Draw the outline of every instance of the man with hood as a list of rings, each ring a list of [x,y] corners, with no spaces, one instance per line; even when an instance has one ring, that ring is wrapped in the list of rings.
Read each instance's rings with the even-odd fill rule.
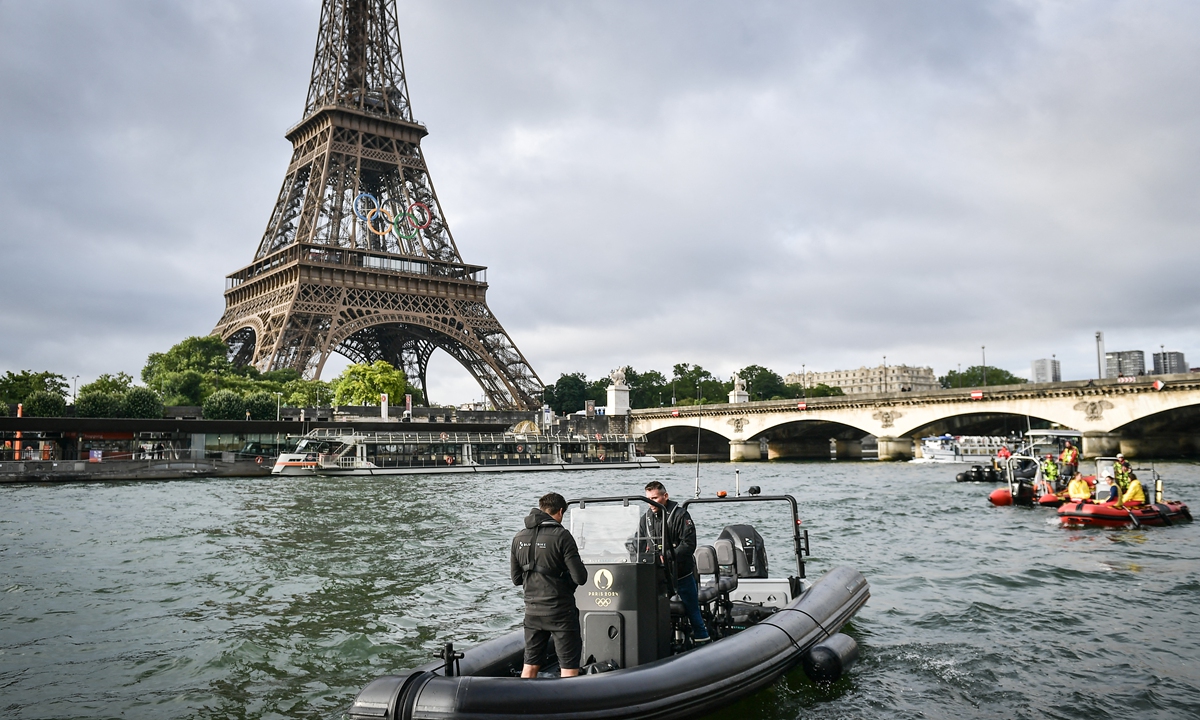
[[[567,503],[562,495],[551,491],[539,499],[539,508],[534,508],[524,520],[525,528],[517,533],[511,545],[510,568],[513,584],[524,587],[525,609],[525,651],[522,678],[536,678],[545,657],[549,638],[553,636],[562,678],[579,675],[582,643],[575,593],[575,588],[586,583],[588,575],[573,537],[561,524]]]

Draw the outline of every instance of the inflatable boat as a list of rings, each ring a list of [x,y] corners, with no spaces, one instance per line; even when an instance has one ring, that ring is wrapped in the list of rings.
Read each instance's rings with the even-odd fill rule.
[[[816,681],[835,681],[854,665],[858,652],[854,639],[839,632],[868,600],[870,587],[860,573],[848,567],[833,568],[813,584],[804,580],[804,555],[808,554],[807,532],[802,532],[793,496],[750,496],[689,500],[682,505],[695,515],[698,505],[712,503],[730,507],[743,502],[789,502],[798,575],[770,578],[764,541],[751,524],[726,525],[716,540],[695,550],[702,611],[712,642],[694,648],[683,607],[663,589],[667,571],[655,549],[662,539],[637,537],[640,519],[651,501],[641,497],[582,499],[569,502],[569,524],[589,573],[589,582],[575,591],[583,640],[583,675],[559,679],[555,660],[545,665],[538,679],[519,679],[525,646],[521,629],[459,653],[448,643],[436,661],[412,670],[375,679],[360,692],[346,714],[352,720],[500,720],[523,718],[598,720],[691,718],[707,714],[769,685],[799,664]]]
[[[1089,527],[1162,526],[1191,521],[1192,517],[1186,504],[1179,501],[1158,502],[1120,508],[1107,504],[1085,501],[1066,503],[1057,511],[1061,524],[1066,527]]]

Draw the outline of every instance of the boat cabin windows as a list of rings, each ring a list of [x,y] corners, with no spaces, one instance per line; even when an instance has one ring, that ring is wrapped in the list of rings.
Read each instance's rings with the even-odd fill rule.
[[[548,458],[552,453],[552,448],[548,443],[514,441],[513,442],[495,443],[488,442],[475,444],[473,448],[474,459],[477,463],[485,465],[510,465],[541,464],[544,456]]]
[[[443,442],[441,443],[406,443],[372,444],[367,446],[366,460],[378,467],[429,467],[457,465],[463,462],[462,445],[453,443]]]

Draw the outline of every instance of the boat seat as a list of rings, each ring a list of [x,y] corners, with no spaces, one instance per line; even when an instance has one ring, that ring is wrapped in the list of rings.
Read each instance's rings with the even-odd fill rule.
[[[717,558],[717,587],[719,595],[724,596],[736,589],[738,585],[738,575],[736,565],[737,560],[735,550],[731,540],[724,538],[715,541],[714,546]]]
[[[717,598],[720,594],[717,581],[719,568],[715,549],[711,546],[704,545],[697,548],[694,555],[696,579],[699,587],[698,596],[700,605],[707,605]],[[704,576],[711,576],[714,580],[707,582],[703,581]]]

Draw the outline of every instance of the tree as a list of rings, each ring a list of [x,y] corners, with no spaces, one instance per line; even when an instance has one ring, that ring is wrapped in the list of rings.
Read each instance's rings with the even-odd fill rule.
[[[841,387],[834,386],[830,386],[822,383],[815,386],[807,388],[805,395],[807,397],[819,397],[844,396],[845,394]]]
[[[81,393],[77,400],[75,413],[77,417],[97,418],[113,418],[122,416],[124,409],[124,396],[116,392],[108,392],[100,390],[90,390],[85,393]]]
[[[3,402],[0,402],[0,417],[6,417],[10,414],[10,409],[7,403]]]
[[[707,404],[727,401],[728,392],[732,389],[732,384],[721,381],[700,366],[685,363],[674,365],[672,383],[678,399],[676,403],[680,405]],[[697,388],[701,396],[697,401]]]
[[[20,403],[24,403],[29,396],[36,392],[48,392],[56,395],[65,400],[69,386],[65,377],[56,373],[46,372],[35,373],[28,370],[22,370],[18,375],[8,370],[0,380],[0,401],[13,406]]]
[[[126,417],[151,419],[163,417],[163,404],[157,394],[149,388],[143,387],[133,387],[124,395],[123,410],[122,416]]]
[[[785,399],[798,396],[793,393],[793,389],[784,383],[782,378],[775,372],[759,365],[750,365],[738,371],[737,375],[746,382],[750,400]]]
[[[670,394],[669,381],[660,371],[651,370],[640,374],[631,367],[626,370],[626,382],[630,388],[630,408],[643,408],[656,407],[669,403]]]
[[[61,417],[65,413],[66,403],[62,395],[45,390],[37,390],[24,399],[23,415],[34,417]]]
[[[561,415],[570,414],[584,409],[588,393],[586,376],[582,373],[574,373],[570,374],[562,374],[555,384],[547,388],[547,399],[554,412]]]
[[[230,389],[216,391],[203,401],[202,412],[205,419],[218,419],[229,420],[244,419],[246,408],[242,396]]]
[[[255,392],[245,398],[245,409],[250,412],[251,419],[256,420],[275,420],[277,416],[277,405],[278,399],[273,393],[265,392]]]
[[[284,404],[291,407],[315,407],[328,406],[335,397],[330,383],[317,380],[310,381],[301,379],[296,379],[284,383],[281,387]]]
[[[157,377],[160,384],[153,384],[152,387],[160,388],[166,405],[201,405],[207,394],[206,377],[196,370],[186,370],[181,372],[168,372],[160,373]]]
[[[954,370],[949,371],[945,376],[938,377],[942,388],[969,388],[987,386],[1010,385],[1028,383],[1026,379],[1015,376],[1005,370],[990,366],[973,366],[960,373]]]
[[[118,372],[115,376],[107,373],[100,375],[94,382],[81,386],[78,391],[80,397],[90,393],[97,392],[117,394],[123,394],[131,388],[133,383],[133,377],[123,372]]]
[[[159,387],[166,374],[193,371],[203,374],[234,374],[235,369],[228,359],[228,349],[222,340],[215,336],[196,336],[187,338],[174,346],[165,353],[153,353],[149,356],[141,374],[143,382],[152,387]]]
[[[390,403],[404,396],[408,381],[403,371],[384,361],[376,361],[370,364],[357,364],[348,366],[335,381],[334,403],[338,405],[379,405],[381,393],[388,393]]]

